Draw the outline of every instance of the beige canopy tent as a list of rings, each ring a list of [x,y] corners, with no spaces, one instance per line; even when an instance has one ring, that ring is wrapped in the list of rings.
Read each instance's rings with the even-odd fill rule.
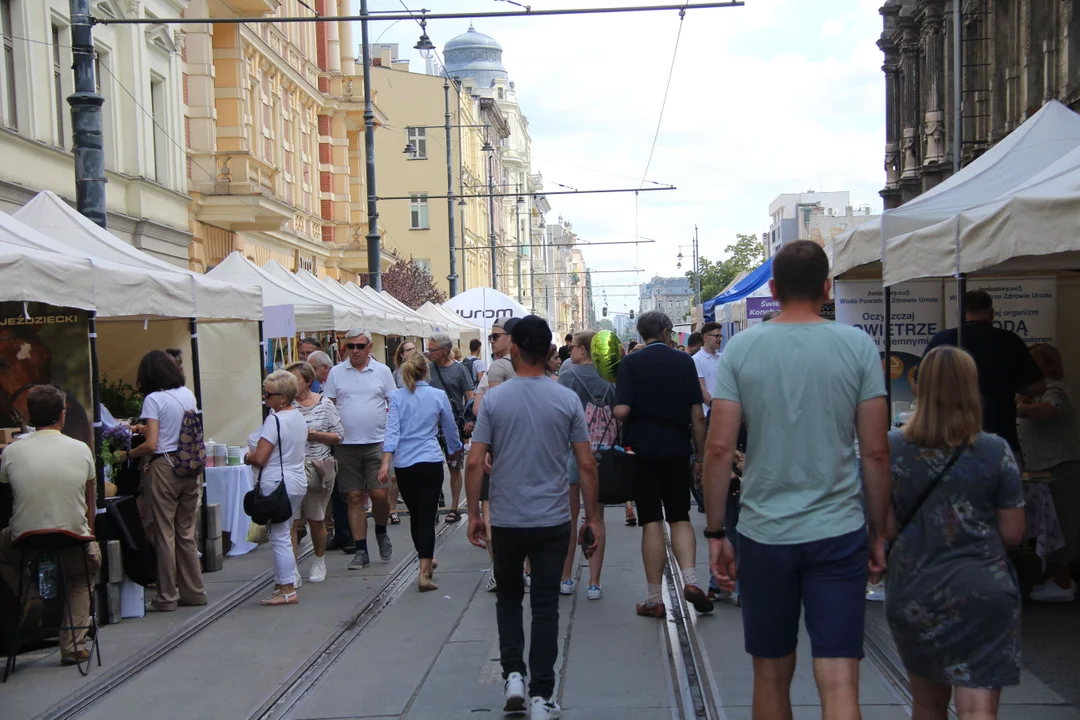
[[[336,314],[331,302],[324,300],[316,300],[304,293],[287,287],[246,258],[239,251],[234,251],[218,265],[207,273],[208,277],[220,280],[258,286],[262,292],[264,307],[289,305],[293,307],[297,330],[303,332],[347,330],[349,318]]]
[[[262,293],[258,286],[217,280],[157,259],[126,243],[84,217],[52,192],[41,192],[14,216],[50,237],[61,253],[85,253],[131,268],[147,271],[157,278],[167,278],[190,298],[191,310],[185,316],[175,312],[153,312],[178,319],[159,320],[140,329],[137,322],[101,324],[98,353],[104,370],[112,377],[134,383],[142,348],[196,347],[198,352],[198,386],[207,437],[220,442],[240,444],[261,421],[261,371],[259,322],[262,318]],[[189,385],[195,385],[197,368],[187,352],[183,360]],[[130,289],[124,293],[129,300],[139,305],[154,296]],[[197,319],[196,332],[192,333],[191,318]]]

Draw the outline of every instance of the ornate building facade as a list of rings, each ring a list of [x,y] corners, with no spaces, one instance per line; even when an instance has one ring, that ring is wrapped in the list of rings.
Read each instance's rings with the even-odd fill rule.
[[[962,69],[960,84],[963,99],[961,137],[963,165],[976,158],[1050,100],[1056,99],[1080,111],[1080,0],[963,0],[961,37]],[[952,61],[954,49],[953,0],[887,0],[880,10],[884,27],[878,46],[883,51],[886,94],[885,188],[880,192],[886,209],[894,208],[938,184],[954,172],[953,161],[955,80]]]

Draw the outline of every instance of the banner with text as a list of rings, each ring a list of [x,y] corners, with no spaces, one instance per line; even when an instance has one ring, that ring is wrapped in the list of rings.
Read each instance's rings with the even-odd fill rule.
[[[1051,277],[1028,278],[968,279],[967,286],[969,291],[977,289],[985,290],[993,299],[995,314],[994,325],[1012,331],[1022,338],[1026,344],[1048,343],[1055,344],[1056,330],[1057,280]],[[945,327],[951,328],[956,327],[957,309],[956,282],[946,282],[946,313]]]
[[[891,288],[891,339],[889,376],[893,401],[910,402],[913,398],[912,386],[916,368],[930,340],[942,327],[942,285],[940,280],[904,282]],[[842,281],[835,284],[836,321],[862,329],[874,338],[880,354],[884,357],[884,292],[880,281]]]
[[[780,312],[780,306],[779,301],[769,297],[749,297],[745,299],[746,307],[747,326],[751,326],[762,322],[764,316],[771,311]]]

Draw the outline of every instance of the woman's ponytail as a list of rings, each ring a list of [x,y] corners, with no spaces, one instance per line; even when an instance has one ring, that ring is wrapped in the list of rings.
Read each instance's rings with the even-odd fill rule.
[[[417,382],[427,379],[429,372],[427,357],[420,353],[416,353],[401,365],[401,375],[403,383],[410,393],[415,393]]]

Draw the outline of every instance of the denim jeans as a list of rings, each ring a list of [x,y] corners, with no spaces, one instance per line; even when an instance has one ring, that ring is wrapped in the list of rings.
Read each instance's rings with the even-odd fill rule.
[[[497,584],[497,620],[499,632],[501,662],[504,679],[514,672],[530,676],[529,693],[531,697],[551,698],[555,684],[554,668],[558,653],[559,593],[562,569],[569,547],[571,531],[570,522],[558,526],[538,528],[513,528],[492,526],[491,530],[495,580]],[[532,614],[529,672],[524,661],[523,599],[524,595],[523,566],[527,557],[531,562],[530,598]]]

